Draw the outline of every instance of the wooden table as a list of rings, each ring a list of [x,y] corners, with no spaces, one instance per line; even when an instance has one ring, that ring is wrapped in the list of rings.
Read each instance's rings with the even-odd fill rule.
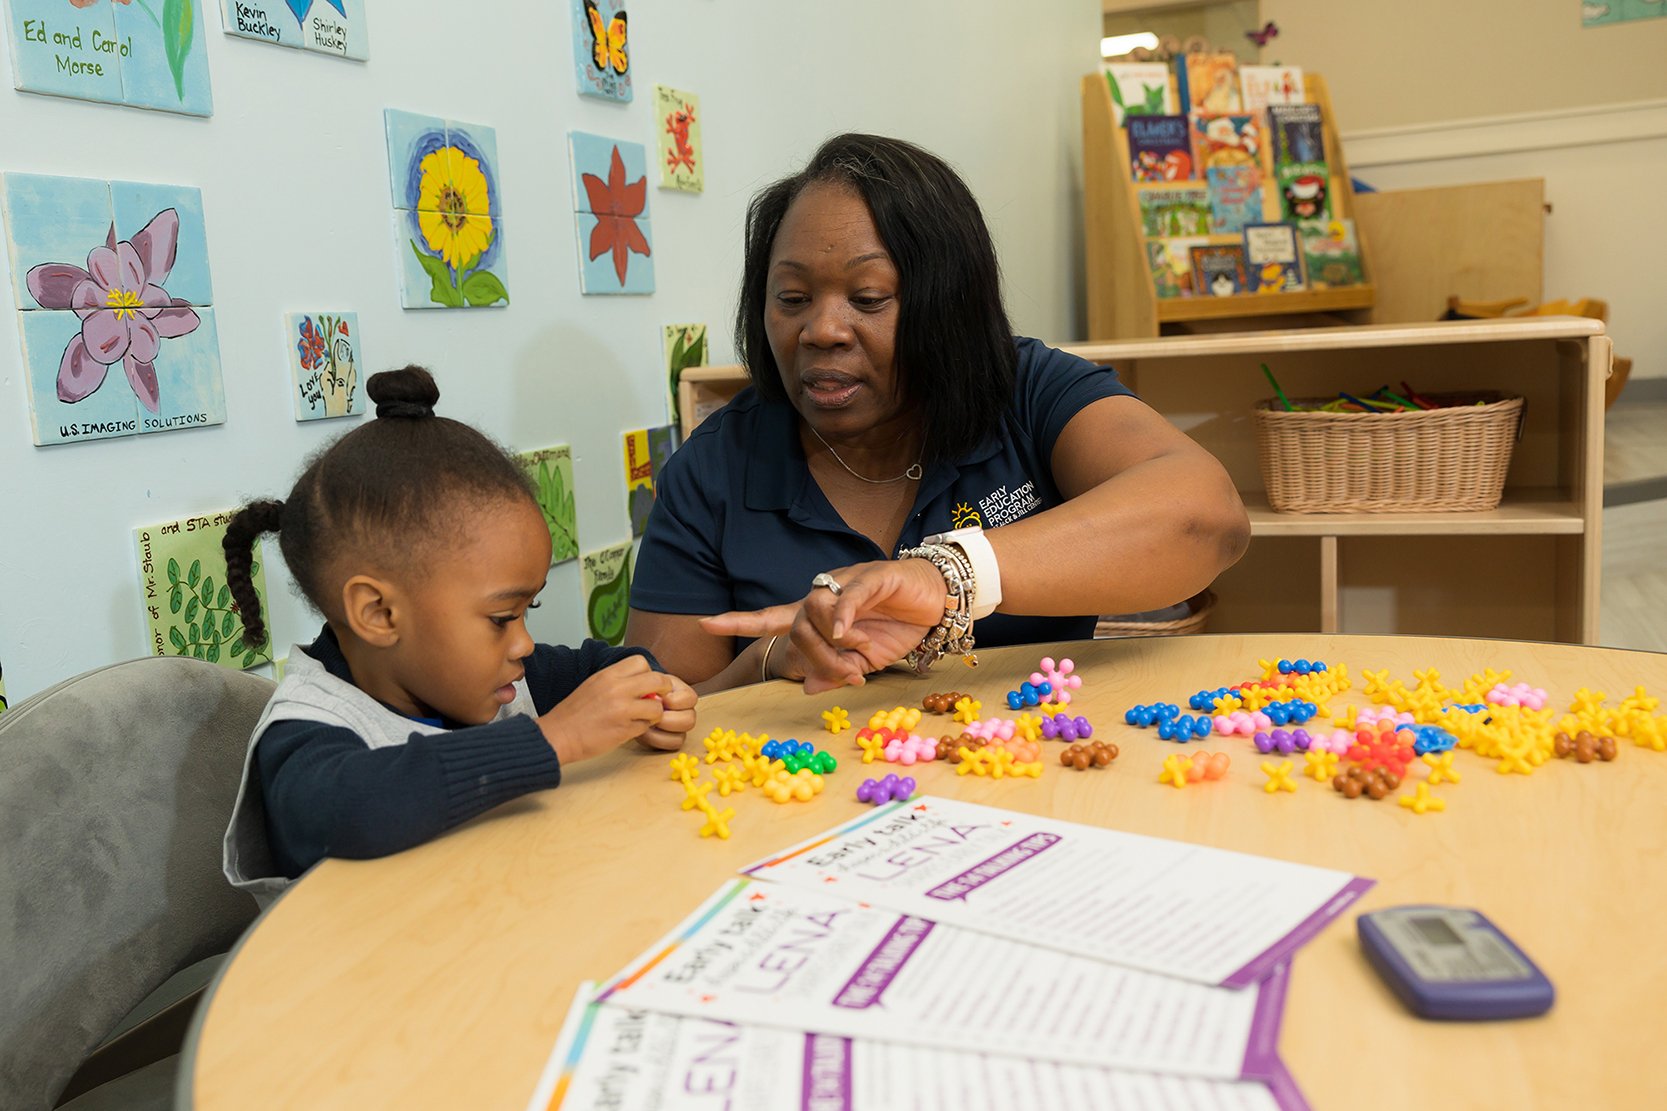
[[[1123,748],[1111,770],[1079,774],[1051,764],[1041,780],[978,781],[939,764],[915,771],[926,792],[1355,872],[1378,880],[1357,911],[1419,901],[1476,906],[1498,922],[1546,970],[1560,993],[1553,1012],[1538,1020],[1472,1025],[1426,1023],[1407,1014],[1361,958],[1350,913],[1298,954],[1281,1051],[1316,1108],[1401,1107],[1411,1100],[1443,1107],[1667,1106],[1667,1075],[1658,1058],[1667,999],[1667,959],[1658,946],[1667,917],[1667,755],[1625,744],[1615,764],[1554,763],[1530,777],[1496,775],[1491,762],[1461,751],[1462,784],[1437,789],[1450,803],[1445,813],[1419,816],[1390,802],[1351,801],[1305,778],[1297,794],[1264,795],[1256,756],[1243,738],[1208,742],[1235,758],[1227,781],[1177,792],[1156,782],[1161,760],[1174,746],[1119,723],[1133,703],[1175,700],[1251,676],[1258,657],[1299,656],[1347,664],[1359,690],[1361,669],[1387,668],[1411,686],[1413,669],[1436,667],[1451,686],[1491,665],[1548,690],[1562,708],[1582,685],[1621,698],[1639,684],[1667,696],[1667,655],[1507,641],[1302,635],[1106,641],[1064,646],[1088,680],[1077,707]],[[838,702],[856,719],[952,685],[975,693],[992,713],[1041,654],[1033,648],[987,651],[977,672],[943,665],[932,683],[885,675],[863,689],[807,698],[787,683],[756,686],[703,700],[700,735],[717,726],[825,741],[845,760],[817,801],[778,807],[751,790],[737,801],[732,840],[699,840],[697,816],[680,810],[665,756],[626,749],[569,770],[562,788],[511,803],[424,847],[377,862],[326,861],[283,896],[244,939],[200,1014],[181,1074],[181,1107],[222,1108],[524,1108],[579,980],[614,974],[743,865],[860,812],[853,790],[865,775],[849,731],[837,740],[820,731],[819,712]]]

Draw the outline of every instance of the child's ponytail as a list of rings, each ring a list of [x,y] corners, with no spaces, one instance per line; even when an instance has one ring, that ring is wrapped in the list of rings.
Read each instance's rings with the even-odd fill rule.
[[[245,643],[257,647],[266,643],[268,637],[259,597],[252,580],[253,545],[261,534],[280,531],[285,503],[277,500],[256,500],[238,511],[227,525],[223,543],[227,567],[226,581],[242,618]]]

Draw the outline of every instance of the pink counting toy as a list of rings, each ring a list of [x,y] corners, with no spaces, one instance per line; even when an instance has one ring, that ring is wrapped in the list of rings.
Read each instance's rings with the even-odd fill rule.
[[[1531,687],[1526,683],[1507,684],[1502,682],[1497,684],[1483,697],[1487,703],[1499,706],[1519,706],[1534,710],[1543,710],[1548,696],[1544,689]]]
[[[996,717],[991,717],[965,725],[962,730],[965,734],[989,741],[1003,741],[1010,740],[1015,736],[1015,721]]]
[[[912,765],[918,762],[928,762],[934,760],[936,755],[936,743],[924,737],[911,734],[906,734],[901,737],[892,739],[885,745],[884,757],[887,762]]]
[[[1044,681],[1050,684],[1052,690],[1051,701],[1060,705],[1068,705],[1071,700],[1071,690],[1081,689],[1082,678],[1074,674],[1074,661],[1068,658],[1059,661],[1057,667],[1052,657],[1045,657],[1040,662],[1040,670],[1031,674],[1028,681],[1039,686]]]

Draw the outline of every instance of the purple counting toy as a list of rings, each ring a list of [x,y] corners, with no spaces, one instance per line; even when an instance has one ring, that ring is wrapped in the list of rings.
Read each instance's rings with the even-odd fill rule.
[[[859,801],[873,805],[881,805],[891,801],[907,801],[913,794],[916,788],[916,781],[911,777],[899,777],[894,774],[889,774],[879,780],[867,779],[857,789],[856,796]]]

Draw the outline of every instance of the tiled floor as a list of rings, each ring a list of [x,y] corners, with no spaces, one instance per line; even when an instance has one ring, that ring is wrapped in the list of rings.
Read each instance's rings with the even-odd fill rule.
[[[1609,646],[1667,652],[1667,498],[1657,496],[1647,500],[1612,505],[1603,512],[1603,563],[1600,609],[1600,642]],[[1656,400],[1649,394],[1633,397],[1624,392],[1606,419],[1605,483],[1612,493],[1622,489],[1647,490],[1647,484],[1660,483],[1667,492],[1667,400]]]

